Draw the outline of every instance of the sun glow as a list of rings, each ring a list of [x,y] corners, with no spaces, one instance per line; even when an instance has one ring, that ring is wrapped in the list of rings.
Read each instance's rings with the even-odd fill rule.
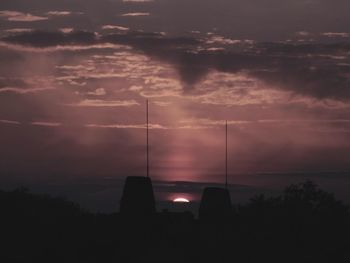
[[[184,198],[177,198],[173,200],[173,202],[180,203],[189,203],[190,201],[188,199]]]

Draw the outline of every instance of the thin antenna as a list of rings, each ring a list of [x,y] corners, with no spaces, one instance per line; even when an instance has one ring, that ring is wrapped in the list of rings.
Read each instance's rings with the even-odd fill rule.
[[[225,132],[225,138],[226,136],[225,141],[226,148],[225,157],[226,157],[225,160],[225,187],[227,190],[228,180],[228,126],[227,121],[226,119]]]
[[[147,177],[149,177],[149,115],[148,110],[149,106],[148,99],[146,101],[146,141],[147,149],[146,147],[147,164]]]

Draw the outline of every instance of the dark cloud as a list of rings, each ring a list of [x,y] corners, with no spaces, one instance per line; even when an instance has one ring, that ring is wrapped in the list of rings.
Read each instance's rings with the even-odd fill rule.
[[[152,33],[144,32],[132,31],[124,34],[111,34],[101,37],[101,42],[109,42],[113,43],[124,44],[139,48],[143,50],[149,50],[149,51],[162,49],[160,50],[164,51],[171,49],[182,49],[197,45],[201,42],[199,40],[189,37],[167,37],[160,33],[156,33],[150,32]]]
[[[2,78],[0,78],[0,92],[2,88],[9,87],[27,87],[28,85],[21,79]]]
[[[350,19],[348,15],[349,1],[343,0],[326,0],[310,1],[306,0],[292,1],[266,0],[252,0],[248,1],[238,0],[179,0],[175,2],[171,0],[167,0],[148,2],[125,2],[121,0],[63,0],[53,0],[49,1],[37,0],[28,1],[22,0],[1,0],[0,9],[30,13],[41,16],[51,11],[63,11],[82,12],[87,15],[78,18],[68,17],[61,19],[50,19],[36,24],[45,25],[46,29],[56,25],[62,26],[65,22],[80,29],[95,29],[104,24],[117,23],[127,27],[149,31],[165,31],[178,34],[187,31],[195,30],[206,32],[218,29],[223,33],[237,38],[267,40],[280,40],[291,36],[296,32],[304,31],[313,32],[349,32]],[[148,13],[152,15],[142,18],[142,25],[138,17],[121,17],[122,13]],[[5,25],[12,26],[13,22],[5,21]]]
[[[94,33],[82,31],[74,31],[69,33],[65,33],[58,31],[54,32],[38,31],[31,32],[26,32],[21,34],[17,34],[5,37],[2,40],[9,43],[17,44],[35,47],[46,47],[62,45],[72,45],[77,44],[82,45],[87,45],[92,44],[96,42],[96,37]]]
[[[144,52],[149,55],[175,65],[187,89],[191,88],[203,77],[212,70],[235,73],[236,72],[245,72],[275,87],[286,88],[299,94],[307,95],[319,98],[330,98],[340,100],[348,100],[350,96],[350,67],[345,65],[339,65],[339,57],[343,62],[349,60],[350,43],[328,44],[321,44],[317,43],[309,44],[268,43],[260,44],[239,52],[225,51],[213,52],[209,50],[196,52],[196,48],[202,44],[197,40],[189,38],[170,38],[153,35],[142,36],[126,34],[127,35],[110,35],[104,38],[108,42],[128,44]]]
[[[5,37],[1,41],[35,47],[46,47],[60,45],[86,45],[108,43],[127,45],[149,56],[172,65],[177,69],[183,83],[185,91],[193,91],[196,83],[212,70],[234,73],[239,72],[244,72],[258,79],[275,88],[283,88],[296,93],[322,99],[327,98],[339,100],[348,100],[350,96],[350,68],[347,64],[349,60],[350,43],[334,43],[330,44],[314,43],[260,43],[247,45],[246,49],[213,51],[206,47],[204,39],[198,39],[190,37],[170,37],[157,33],[137,32],[133,31],[120,34],[112,34],[97,36],[92,32],[74,31],[70,33],[34,31],[34,32],[17,34]]]

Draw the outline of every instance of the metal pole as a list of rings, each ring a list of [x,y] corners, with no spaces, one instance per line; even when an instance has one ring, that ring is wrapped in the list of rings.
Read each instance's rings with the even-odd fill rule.
[[[227,121],[226,119],[225,136],[226,134],[225,143],[226,147],[225,158],[226,156],[225,161],[225,187],[227,190],[228,180],[228,126]]]
[[[146,141],[147,139],[146,143],[147,147],[146,151],[147,161],[147,177],[149,177],[149,115],[148,110],[149,106],[148,104],[148,100],[146,100]]]

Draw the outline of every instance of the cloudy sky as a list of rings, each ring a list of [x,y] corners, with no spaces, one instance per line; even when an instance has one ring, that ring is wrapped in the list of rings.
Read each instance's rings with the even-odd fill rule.
[[[145,101],[149,99],[150,111],[151,176],[155,181],[222,182],[224,170],[224,124],[227,119],[229,130],[229,181],[234,185],[244,185],[269,189],[310,178],[350,200],[346,190],[350,183],[350,32],[349,0],[300,0],[288,1],[266,0],[112,0],[0,0],[0,163],[1,183],[16,185],[60,184],[66,187],[73,184],[93,184],[92,195],[109,187],[105,180],[122,180],[129,175],[145,175]],[[168,187],[161,196],[166,201],[175,192],[187,192],[175,184],[172,190]],[[96,180],[106,187],[96,188]]]

